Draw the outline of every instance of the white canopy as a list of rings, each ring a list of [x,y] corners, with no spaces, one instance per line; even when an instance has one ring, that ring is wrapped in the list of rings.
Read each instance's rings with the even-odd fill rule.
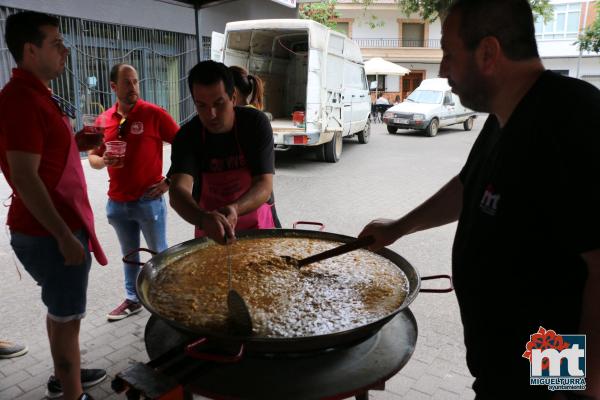
[[[402,76],[410,73],[410,70],[406,68],[391,62],[385,60],[379,57],[376,57],[369,60],[364,63],[365,69],[366,74],[371,75],[395,75]]]

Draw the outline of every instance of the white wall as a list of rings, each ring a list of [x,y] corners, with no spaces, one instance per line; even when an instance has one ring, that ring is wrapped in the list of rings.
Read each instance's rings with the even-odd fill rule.
[[[439,73],[439,63],[404,63],[401,65],[413,71],[425,71],[424,79],[437,78]]]
[[[50,13],[63,16],[88,19],[98,21],[192,34],[195,34],[194,8],[189,5],[172,0],[40,0],[0,0],[0,6],[4,6]],[[202,36],[210,36],[212,31],[223,32],[226,22],[240,20],[270,18],[297,18],[297,9],[293,9],[269,0],[237,0],[216,6],[200,9],[199,14],[199,27]]]
[[[225,28],[226,23],[236,21],[258,19],[268,19],[277,18],[282,19],[289,18],[293,19],[297,18],[297,8],[293,9],[274,2],[270,0],[239,0],[223,4],[218,6],[201,9],[199,13],[199,27],[202,36],[210,36],[212,31],[223,33]]]
[[[400,33],[398,19],[413,19],[417,20],[421,18],[416,14],[407,17],[404,13],[399,10],[369,10],[365,11],[359,10],[339,10],[340,18],[353,18],[352,29],[352,38],[399,38]],[[429,39],[441,39],[441,25],[438,19],[429,25]],[[378,18],[372,22],[384,22],[383,26],[372,29],[367,23],[371,20],[372,14]]]
[[[568,70],[571,77],[577,77],[577,68],[578,58],[543,58],[542,60],[545,68],[555,70]],[[600,76],[600,56],[598,57],[582,57],[580,65],[579,77],[587,76]]]
[[[570,56],[577,57],[579,54],[579,50],[577,46],[573,44],[575,41],[575,39],[568,39],[564,40],[538,40],[538,50],[542,58],[547,57],[559,57]],[[584,51],[583,55],[594,55],[593,53],[585,52]]]
[[[37,11],[70,17],[74,17],[112,23],[136,26],[191,34],[195,34],[194,7],[182,3],[151,0],[104,0],[100,1],[94,0],[0,0],[0,5],[4,6]]]

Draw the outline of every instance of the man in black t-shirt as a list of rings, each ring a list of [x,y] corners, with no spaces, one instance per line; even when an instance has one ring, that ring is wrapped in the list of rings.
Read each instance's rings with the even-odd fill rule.
[[[600,184],[600,92],[587,83],[545,71],[537,52],[531,8],[527,0],[456,0],[443,24],[442,35],[443,58],[439,75],[447,78],[453,90],[467,107],[490,114],[462,170],[426,202],[398,220],[375,220],[365,227],[360,235],[375,235],[373,250],[389,245],[404,235],[458,221],[452,256],[453,278],[463,324],[468,367],[476,379],[473,386],[478,399],[549,399],[600,398]],[[586,334],[586,391],[549,391],[547,386],[530,385],[531,365],[527,357],[526,345],[540,327],[565,335]],[[550,333],[545,333],[542,346],[556,344]]]
[[[272,186],[274,170],[274,150],[272,129],[266,115],[260,111],[246,107],[234,107],[233,99],[234,85],[230,71],[224,64],[205,60],[196,65],[189,73],[188,82],[198,115],[181,128],[172,145],[171,167],[168,175],[171,179],[170,200],[172,207],[187,221],[196,226],[195,237],[206,236],[220,243],[225,243],[224,237],[235,238],[235,231],[272,228],[278,225],[272,197]]]

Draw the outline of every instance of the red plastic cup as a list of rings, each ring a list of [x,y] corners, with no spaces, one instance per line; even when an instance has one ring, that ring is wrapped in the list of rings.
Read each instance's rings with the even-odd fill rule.
[[[105,118],[98,115],[92,114],[84,114],[82,117],[83,125],[83,129],[84,133],[89,134],[103,134],[106,127],[106,122]]]
[[[126,147],[127,143],[123,141],[115,140],[117,141],[110,141],[105,143],[106,149],[105,154],[117,160],[114,163],[109,165],[109,167],[116,168],[120,168],[124,166],[124,160],[126,151]]]

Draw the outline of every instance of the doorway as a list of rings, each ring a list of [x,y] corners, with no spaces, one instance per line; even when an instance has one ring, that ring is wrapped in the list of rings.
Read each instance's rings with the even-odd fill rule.
[[[412,71],[410,74],[404,75],[401,79],[401,86],[402,100],[405,100],[408,95],[418,87],[423,80],[425,75],[425,71]]]

